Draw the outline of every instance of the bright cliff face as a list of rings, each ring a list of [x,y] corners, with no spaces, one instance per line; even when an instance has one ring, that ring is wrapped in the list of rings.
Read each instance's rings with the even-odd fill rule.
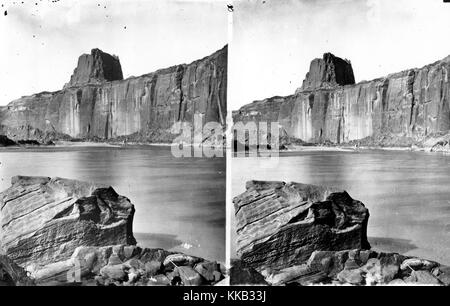
[[[258,118],[269,118],[280,123],[289,136],[316,143],[326,142],[343,143],[372,137],[374,144],[385,136],[397,139],[411,138],[411,142],[422,142],[429,136],[448,132],[450,128],[450,83],[449,79],[450,57],[418,69],[412,69],[370,81],[365,81],[355,84],[351,65],[348,61],[337,58],[329,54],[325,54],[322,60],[314,60],[311,64],[311,70],[307,75],[302,87],[293,95],[285,97],[276,97],[251,103],[234,112],[234,121],[260,120]]]
[[[82,55],[70,80],[63,90],[51,93],[45,92],[21,98],[0,109],[0,133],[14,140],[25,139],[35,139],[40,140],[47,135],[57,135],[64,134],[74,138],[89,139],[95,138],[108,139],[139,133],[152,134],[152,131],[165,130],[168,134],[174,122],[183,121],[191,122],[196,114],[202,114],[204,123],[213,121],[224,124],[226,113],[227,63],[227,45],[225,47],[211,55],[189,64],[178,65],[137,77],[133,77],[123,80],[121,67],[118,58],[105,53],[97,49],[93,49],[90,55]],[[147,141],[152,141],[151,135]]]

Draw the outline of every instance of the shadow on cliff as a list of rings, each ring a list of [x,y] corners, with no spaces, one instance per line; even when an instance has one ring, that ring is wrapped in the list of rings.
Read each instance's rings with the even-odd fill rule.
[[[368,237],[369,242],[373,249],[385,252],[394,252],[403,254],[414,249],[418,248],[417,246],[411,243],[411,240],[398,238],[376,237]]]

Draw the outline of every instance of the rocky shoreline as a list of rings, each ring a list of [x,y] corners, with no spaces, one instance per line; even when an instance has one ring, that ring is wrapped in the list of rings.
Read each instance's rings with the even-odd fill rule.
[[[136,245],[132,229],[134,206],[129,199],[116,193],[112,187],[92,183],[60,178],[17,176],[12,178],[10,187],[0,194],[0,248],[3,254],[0,264],[3,280],[9,284],[54,285],[97,285],[101,286],[116,285],[150,286],[157,285],[213,285],[224,280],[226,272],[224,266],[216,262],[185,254],[172,252],[158,248],[142,248]]]
[[[233,199],[235,209],[237,238],[237,252],[240,259],[234,262],[230,271],[230,284],[291,285],[444,285],[450,285],[450,268],[433,261],[394,253],[377,252],[372,250],[367,238],[367,228],[369,212],[361,202],[353,199],[344,191],[334,188],[297,183],[291,183],[263,181],[249,181],[246,185],[246,191]]]

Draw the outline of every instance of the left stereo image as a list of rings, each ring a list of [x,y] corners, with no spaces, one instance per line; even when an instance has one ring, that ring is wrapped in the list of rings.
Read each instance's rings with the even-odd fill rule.
[[[221,2],[202,3],[178,1],[44,1],[35,3],[12,2],[4,5],[0,23],[0,82],[3,88],[0,99],[0,285],[219,285],[228,283],[225,261],[225,188],[226,184],[225,127],[227,111],[227,15]]]

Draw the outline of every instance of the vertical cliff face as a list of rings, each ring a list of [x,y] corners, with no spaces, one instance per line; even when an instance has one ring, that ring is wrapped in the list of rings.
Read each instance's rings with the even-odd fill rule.
[[[180,121],[192,121],[195,114],[202,114],[203,122],[214,121],[224,124],[226,113],[227,58],[227,45],[220,50],[209,56],[189,64],[178,65],[141,76],[122,80],[122,72],[118,59],[95,48],[90,55],[82,55],[70,81],[63,90],[51,93],[45,92],[16,100],[0,111],[0,133],[8,135],[11,139],[29,139],[38,138],[44,133],[65,134],[75,138],[95,138],[108,139],[138,133],[147,133],[158,130],[169,131],[174,123]],[[153,141],[150,136],[149,141]]]
[[[90,54],[84,54],[79,57],[77,66],[74,71],[69,83],[64,87],[78,86],[90,83],[101,83],[105,81],[123,80],[123,76],[119,58],[103,52],[99,49],[92,49]]]
[[[394,139],[394,143],[402,139],[408,139],[412,142],[422,142],[429,136],[448,132],[450,128],[450,83],[448,74],[450,70],[450,56],[442,60],[418,69],[413,69],[389,75],[386,77],[351,85],[340,86],[338,81],[334,86],[323,86],[323,74],[310,73],[301,88],[294,95],[286,97],[277,97],[279,111],[277,117],[271,112],[271,117],[276,118],[289,135],[310,142],[321,142],[330,141],[334,143],[341,143],[370,138],[374,144],[382,142],[386,138]],[[241,108],[234,116],[235,121],[246,121],[265,116],[266,108],[262,106],[255,108],[255,102]],[[347,79],[352,80],[353,73]],[[343,69],[349,71],[352,67]]]

